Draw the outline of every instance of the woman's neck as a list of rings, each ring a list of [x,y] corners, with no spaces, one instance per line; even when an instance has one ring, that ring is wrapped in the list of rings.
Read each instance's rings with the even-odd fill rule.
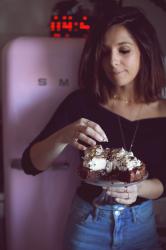
[[[111,98],[112,99],[115,101],[116,100],[117,102],[121,102],[125,104],[131,104],[136,103],[138,102],[138,98],[135,94],[133,88],[127,88],[121,87],[123,88],[116,89],[113,94]]]

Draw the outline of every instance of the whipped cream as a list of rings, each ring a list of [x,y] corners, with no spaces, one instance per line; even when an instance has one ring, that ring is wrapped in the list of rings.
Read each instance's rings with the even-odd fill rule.
[[[95,157],[90,160],[88,161],[85,160],[83,163],[83,166],[88,168],[93,171],[105,170],[107,162],[108,161],[104,158]]]
[[[108,149],[109,148],[103,149],[102,145],[97,145],[93,147],[90,147],[84,151],[83,163],[83,167],[89,168],[90,170],[95,171],[104,170],[108,173],[109,173],[114,169],[118,169],[121,171],[131,170],[142,165],[142,162],[134,156],[133,152],[126,151],[124,148]]]
[[[131,170],[137,167],[137,168],[141,166],[142,164],[142,162],[134,156],[133,152],[129,151],[127,151],[123,148],[118,148],[120,149],[113,149],[111,153],[111,155],[109,159],[112,163],[112,169],[118,168],[121,171]]]
[[[101,145],[95,145],[97,146],[87,148],[84,152],[83,162],[83,166],[90,169],[90,170],[95,171],[104,170],[106,168],[107,160],[106,153]]]

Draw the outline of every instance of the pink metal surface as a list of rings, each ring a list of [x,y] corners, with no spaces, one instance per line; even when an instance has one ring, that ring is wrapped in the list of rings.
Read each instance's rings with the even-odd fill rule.
[[[19,163],[22,153],[25,148],[35,135],[37,135],[47,122],[58,105],[68,93],[77,88],[77,73],[80,56],[84,42],[84,39],[57,39],[37,37],[19,38],[13,41],[4,48],[3,55],[3,132],[4,154],[5,182],[5,206],[6,228],[7,250],[62,250],[62,243],[63,233],[72,198],[79,181],[75,170],[79,162],[78,152],[72,148],[68,148],[60,158],[56,162],[57,166],[70,161],[69,168],[50,169],[35,177],[26,175],[19,167]],[[12,163],[15,168],[11,168]]]

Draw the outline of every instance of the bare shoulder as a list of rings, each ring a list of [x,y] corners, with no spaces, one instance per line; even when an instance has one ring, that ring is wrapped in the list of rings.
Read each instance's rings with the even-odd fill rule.
[[[166,117],[166,99],[160,99],[158,102],[158,111],[160,116],[162,116]]]

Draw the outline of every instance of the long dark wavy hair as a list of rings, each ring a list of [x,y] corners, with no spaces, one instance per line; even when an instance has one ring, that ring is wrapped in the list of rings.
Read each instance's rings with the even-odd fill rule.
[[[104,36],[108,29],[114,25],[119,24],[124,26],[132,36],[136,42],[140,50],[141,56],[140,66],[140,70],[137,76],[136,84],[134,86],[136,95],[138,99],[143,99],[146,103],[151,102],[156,100],[160,98],[162,89],[164,88],[166,83],[163,58],[159,42],[155,31],[152,25],[146,17],[142,11],[135,7],[120,7],[117,9],[109,12],[97,20],[91,29],[88,37],[85,44],[81,59],[79,71],[79,83],[80,87],[85,88],[96,96],[100,102],[105,103],[109,100],[107,99],[112,96],[113,92],[114,85],[108,79],[105,74],[102,66],[103,52]]]

